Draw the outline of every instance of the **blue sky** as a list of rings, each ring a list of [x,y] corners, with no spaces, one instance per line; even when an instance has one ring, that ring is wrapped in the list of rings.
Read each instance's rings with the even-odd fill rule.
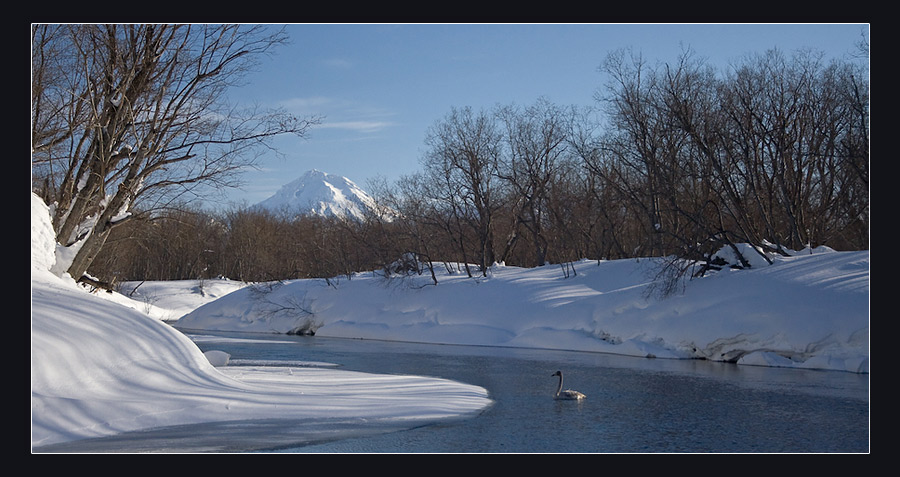
[[[233,91],[233,101],[283,107],[299,115],[323,115],[325,122],[311,131],[307,139],[284,137],[274,143],[284,157],[268,154],[262,158],[260,171],[249,171],[244,175],[245,187],[229,193],[231,202],[253,204],[271,196],[278,188],[313,168],[347,177],[364,188],[369,180],[380,175],[391,182],[418,169],[427,128],[455,107],[490,108],[498,104],[530,104],[542,96],[559,105],[591,105],[604,79],[598,68],[609,52],[630,47],[649,61],[673,62],[685,46],[723,70],[746,54],[777,48],[789,53],[806,46],[836,57],[852,54],[863,33],[869,38],[866,24],[295,24],[286,26],[292,44],[280,48],[247,78],[249,84]]]

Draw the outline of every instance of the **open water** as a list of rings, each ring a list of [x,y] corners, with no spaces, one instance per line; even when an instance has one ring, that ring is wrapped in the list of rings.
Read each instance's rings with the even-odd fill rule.
[[[377,373],[433,376],[486,387],[494,404],[475,415],[439,423],[426,423],[411,429],[385,428],[360,429],[353,422],[247,422],[246,427],[264,431],[247,432],[245,442],[224,447],[208,439],[242,424],[185,426],[82,441],[44,450],[64,452],[117,452],[176,451],[334,453],[833,453],[868,453],[870,444],[869,375],[840,372],[757,367],[704,361],[635,358],[595,353],[471,346],[440,345],[331,338],[222,334],[228,340],[197,339],[201,350],[219,349],[231,354],[232,363],[267,364],[307,362],[331,363],[349,370]],[[550,375],[559,369],[565,373],[565,385],[588,395],[582,402],[552,400],[559,380]]]

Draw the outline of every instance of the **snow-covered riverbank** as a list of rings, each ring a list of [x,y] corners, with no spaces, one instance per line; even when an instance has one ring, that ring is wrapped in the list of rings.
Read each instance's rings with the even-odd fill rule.
[[[333,281],[301,280],[263,289],[229,281],[143,283],[130,299],[118,294],[92,294],[53,272],[55,246],[45,204],[32,195],[32,447],[167,425],[250,419],[313,419],[372,418],[416,421],[464,416],[491,405],[488,389],[434,378],[359,374],[336,369],[218,368],[185,336],[162,322],[186,314],[175,325],[183,328],[283,332],[296,328],[299,320],[313,319],[318,335],[446,343],[571,349],[654,357],[725,359],[744,364],[868,372],[869,340],[869,253],[820,251],[775,260],[775,264],[747,270],[723,272],[687,283],[684,292],[663,300],[646,297],[652,260],[585,261],[575,264],[577,275],[567,277],[555,266],[527,269],[498,266],[485,278],[472,279],[460,274],[442,274],[434,287],[423,276],[387,281],[370,273]]]
[[[32,447],[162,426],[253,419],[301,420],[314,423],[340,420],[379,421],[388,428],[468,415],[492,404],[486,389],[462,383],[428,377],[367,374],[331,368],[215,368],[194,343],[183,334],[146,313],[120,304],[130,301],[121,296],[89,293],[70,280],[51,274],[53,243],[44,205],[32,197],[31,385],[32,389]]]
[[[463,273],[438,272],[438,286],[427,276],[385,279],[372,273],[361,273],[350,279],[292,281],[273,287],[246,287],[197,308],[175,323],[185,329],[267,332],[288,332],[310,322],[321,336],[378,339],[435,343],[565,349],[662,358],[690,359],[698,358],[755,365],[868,372],[869,338],[869,252],[836,252],[825,249],[789,257],[775,257],[772,266],[760,259],[753,269],[724,271],[686,282],[683,291],[666,298],[647,297],[656,260],[579,261],[567,278],[558,265],[530,269],[494,266],[487,277],[469,278]]]

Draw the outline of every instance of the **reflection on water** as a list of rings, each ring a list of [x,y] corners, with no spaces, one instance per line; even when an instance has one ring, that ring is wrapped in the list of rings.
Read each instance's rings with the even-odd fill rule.
[[[94,451],[240,451],[267,449],[271,452],[410,452],[455,453],[510,452],[869,452],[868,376],[848,373],[755,367],[711,362],[633,358],[593,353],[465,346],[450,346],[313,337],[253,336],[253,341],[234,340],[238,334],[228,334],[229,340],[204,339],[197,341],[202,350],[218,349],[230,353],[233,360],[328,363],[356,371],[433,376],[485,387],[495,403],[476,416],[398,431],[389,421],[360,427],[351,422],[245,422],[247,432],[235,442],[207,442],[208,436],[222,434],[196,426],[129,434],[99,440]],[[558,369],[565,373],[566,385],[589,396],[582,402],[552,400],[558,381],[550,375]],[[253,432],[253,426],[269,426],[265,433]],[[232,424],[229,432],[234,439],[237,426]],[[270,442],[256,440],[261,435],[269,436]]]

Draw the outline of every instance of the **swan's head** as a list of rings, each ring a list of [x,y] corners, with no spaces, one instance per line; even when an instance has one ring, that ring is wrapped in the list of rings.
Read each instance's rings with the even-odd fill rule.
[[[556,371],[555,373],[551,375],[551,377],[554,376],[560,376],[562,375],[561,371]]]

